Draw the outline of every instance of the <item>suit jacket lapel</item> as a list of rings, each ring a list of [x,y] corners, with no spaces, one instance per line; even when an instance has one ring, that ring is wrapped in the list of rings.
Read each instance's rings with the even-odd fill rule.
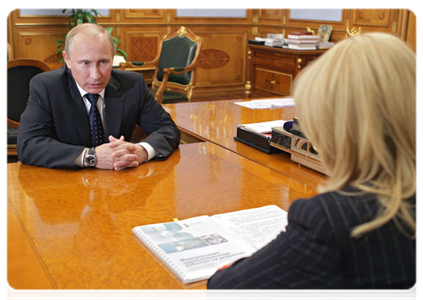
[[[124,105],[122,105],[122,101],[124,101],[120,92],[119,93],[120,83],[111,76],[109,83],[106,88],[105,93],[105,116],[103,116],[105,123],[106,131],[105,129],[106,139],[110,134],[116,138],[120,138],[121,121],[122,123]]]
[[[69,106],[71,111],[73,115],[74,124],[78,131],[82,140],[84,145],[88,146],[91,144],[90,127],[89,120],[86,109],[78,89],[69,69],[68,70],[65,64],[64,68],[66,68],[68,84],[69,90],[66,94]]]

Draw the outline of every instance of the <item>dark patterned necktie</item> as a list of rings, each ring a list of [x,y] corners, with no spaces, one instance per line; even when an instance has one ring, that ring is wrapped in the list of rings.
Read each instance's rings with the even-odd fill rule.
[[[97,101],[100,95],[98,94],[94,94],[86,93],[85,96],[91,104],[91,107],[89,112],[89,116],[91,131],[91,135],[92,147],[96,147],[104,143],[105,141],[105,137],[101,119],[99,111],[97,107]]]

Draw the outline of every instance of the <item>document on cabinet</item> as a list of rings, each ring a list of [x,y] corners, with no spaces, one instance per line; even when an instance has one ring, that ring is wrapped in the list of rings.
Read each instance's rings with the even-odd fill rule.
[[[184,284],[208,279],[220,268],[237,260],[251,255],[274,239],[280,232],[284,231],[287,224],[287,212],[275,205],[270,205],[262,207],[209,216],[199,216],[179,221],[138,226],[131,230]]]

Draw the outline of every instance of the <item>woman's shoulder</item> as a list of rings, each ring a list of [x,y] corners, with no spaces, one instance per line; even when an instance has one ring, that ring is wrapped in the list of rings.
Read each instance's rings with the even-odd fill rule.
[[[288,218],[293,221],[305,219],[312,223],[319,222],[326,222],[328,226],[340,230],[344,229],[348,231],[352,228],[358,225],[373,219],[378,212],[379,204],[375,195],[362,192],[354,188],[348,187],[339,191],[334,191],[323,193],[307,199],[299,199],[293,202],[289,210]]]

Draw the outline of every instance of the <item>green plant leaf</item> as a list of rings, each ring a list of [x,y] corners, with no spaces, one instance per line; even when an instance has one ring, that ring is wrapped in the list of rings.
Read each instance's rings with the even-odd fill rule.
[[[97,20],[96,18],[100,15],[97,10],[93,9],[63,9],[61,14],[66,14],[68,19],[68,26],[69,30],[78,25],[85,23],[93,23],[97,24]],[[112,37],[113,43],[115,48],[117,52],[121,54],[127,59],[127,54],[124,50],[117,48],[118,43],[121,43],[122,41],[116,37]],[[58,56],[60,55],[64,46],[66,38],[66,34],[63,35],[63,40],[57,40],[58,46],[56,50]],[[111,34],[112,34],[114,27],[107,27],[106,30]],[[61,62],[64,61],[62,56]]]
[[[90,10],[94,13],[94,14],[96,18],[98,17],[98,13],[97,10],[93,9]]]
[[[92,16],[90,12],[85,12],[84,16],[87,23],[96,23],[96,21],[94,17]]]
[[[116,49],[116,52],[120,53],[121,55],[122,53],[122,57],[123,55],[126,59],[128,56],[127,54],[124,50],[120,49]]]

